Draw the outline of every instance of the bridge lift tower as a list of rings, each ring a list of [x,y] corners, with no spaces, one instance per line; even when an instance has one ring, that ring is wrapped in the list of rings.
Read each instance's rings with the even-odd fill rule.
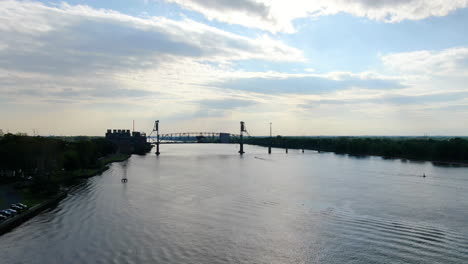
[[[246,129],[245,124],[242,120],[240,123],[240,147],[239,154],[242,155],[245,153],[243,149],[243,134],[244,132],[248,133]]]
[[[157,137],[156,146],[156,155],[159,156],[160,154],[159,147],[160,143],[159,130],[159,120],[156,120],[154,126],[153,131],[150,133],[156,132]]]

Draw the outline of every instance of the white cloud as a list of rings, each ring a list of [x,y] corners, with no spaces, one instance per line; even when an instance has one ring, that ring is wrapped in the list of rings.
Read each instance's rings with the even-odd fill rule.
[[[1,101],[4,107],[11,107],[5,111],[16,112],[18,108],[37,106],[57,105],[54,111],[81,104],[109,104],[130,105],[134,107],[145,106],[146,110],[138,116],[150,114],[156,108],[165,110],[159,116],[171,115],[190,110],[190,106],[183,104],[190,100],[213,98],[213,90],[202,85],[209,79],[221,76],[226,65],[239,60],[300,61],[304,59],[301,51],[267,36],[250,38],[228,32],[187,19],[177,21],[161,17],[137,18],[110,10],[96,9],[86,6],[73,6],[65,3],[49,6],[37,2],[4,0],[0,2],[0,84]],[[114,111],[122,111],[119,115],[129,111],[123,107]]]
[[[250,38],[228,32],[187,19],[180,21],[171,20],[163,17],[137,18],[109,10],[96,9],[86,6],[72,6],[64,3],[54,7],[34,2],[5,0],[0,2],[0,67],[17,70],[54,73],[59,72],[78,73],[83,71],[114,70],[155,67],[170,56],[187,57],[202,61],[209,61],[217,63],[224,63],[232,61],[255,59],[271,61],[304,61],[302,51],[266,36]]]
[[[455,48],[451,48],[440,51],[435,51],[423,50],[411,52],[395,53],[382,56],[381,57],[383,64],[390,69],[400,72],[404,72],[407,74],[420,74],[430,76],[459,76],[468,78],[468,47],[457,47]]]
[[[233,73],[235,78],[229,77],[219,80],[212,81],[210,84],[214,86],[228,88],[234,90],[246,91],[267,94],[299,94],[303,95],[312,94],[323,94],[352,89],[383,90],[404,89],[405,85],[401,84],[398,78],[370,72],[355,73],[347,72],[331,72],[323,74],[295,74],[272,72],[261,73],[251,72],[247,73]]]
[[[389,54],[381,56],[383,67],[383,72],[391,76],[398,76],[398,78],[392,77],[390,79],[398,80],[406,86],[401,89],[386,89],[373,91],[368,90],[364,94],[362,90],[350,89],[335,93],[329,93],[310,98],[300,105],[305,108],[323,111],[341,107],[342,111],[362,111],[366,113],[377,111],[384,113],[402,113],[406,115],[424,116],[427,111],[431,111],[432,119],[442,121],[447,112],[456,113],[468,112],[468,90],[466,86],[468,79],[468,47],[455,47],[437,51],[423,50]],[[368,77],[373,76],[385,79],[385,75],[368,73]],[[330,74],[331,79],[337,74]],[[407,119],[403,115],[400,119]]]
[[[323,73],[309,69],[300,74],[268,71],[264,72],[237,70],[233,66],[237,61],[255,59],[267,61],[304,61],[301,51],[267,35],[250,38],[228,32],[188,19],[177,21],[161,17],[137,18],[113,11],[61,4],[50,6],[35,2],[6,0],[0,2],[0,111],[11,114],[1,116],[0,121],[5,127],[22,129],[26,126],[43,127],[51,114],[57,120],[47,125],[48,129],[71,126],[69,130],[61,130],[66,134],[81,133],[99,135],[108,127],[125,127],[128,121],[136,117],[151,125],[153,118],[169,119],[187,115],[194,118],[186,123],[176,119],[173,126],[182,129],[186,126],[195,129],[201,124],[207,126],[230,123],[237,129],[237,120],[249,120],[251,129],[260,131],[266,118],[282,121],[290,130],[283,133],[337,133],[333,129],[358,120],[368,124],[368,118],[380,119],[380,124],[392,120],[391,115],[399,112],[403,115],[429,107],[449,107],[452,101],[462,106],[468,103],[463,93],[466,89],[467,49],[463,47],[437,51],[420,51],[383,55],[383,72],[333,72]],[[248,13],[249,19],[261,21],[255,25],[272,31],[293,30],[291,22],[294,18],[340,12],[338,6],[332,8],[332,3],[342,3],[338,0],[329,2],[329,7],[313,14],[305,6],[324,2],[295,4],[291,2],[275,2],[260,4],[246,10],[236,6],[245,2],[212,1],[227,14],[233,9]],[[312,101],[321,102],[359,102],[320,106],[310,113],[298,106]],[[374,9],[390,8],[383,2],[374,2]],[[82,122],[92,122],[93,128],[80,128]],[[451,94],[443,96],[447,85],[451,88]],[[345,11],[359,15],[363,9]],[[312,113],[314,122],[303,122]],[[280,16],[273,15],[281,9],[286,13]],[[370,2],[362,2],[359,6],[373,6]],[[356,134],[366,128],[354,127]],[[266,7],[267,13],[257,10]],[[300,126],[295,131],[294,122]],[[198,120],[210,119],[205,123]],[[361,16],[371,17],[370,13]]]
[[[365,17],[369,19],[391,23],[398,22],[405,20],[418,20],[433,16],[446,16],[451,12],[459,8],[463,8],[468,6],[468,0],[354,0],[316,0],[312,1],[294,0],[245,0],[239,1],[223,0],[219,1],[211,0],[165,0],[170,2],[174,2],[185,8],[199,12],[206,16],[208,19],[212,19],[233,24],[239,24],[244,26],[257,28],[273,32],[286,32],[291,33],[295,31],[293,24],[293,20],[306,17],[314,17],[328,15],[333,15],[339,13],[346,13],[361,17]]]

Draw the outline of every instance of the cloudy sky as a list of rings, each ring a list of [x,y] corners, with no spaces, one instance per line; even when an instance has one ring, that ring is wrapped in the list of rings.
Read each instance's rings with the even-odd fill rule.
[[[273,122],[274,135],[468,135],[468,0],[200,0],[113,0],[26,1],[0,0],[0,127],[3,131],[37,133],[44,135],[103,135],[106,128],[131,128],[134,119],[138,130],[150,132],[155,119],[160,119],[162,132],[214,131],[237,132],[241,120],[245,121],[251,135],[265,135],[269,133],[269,122]]]

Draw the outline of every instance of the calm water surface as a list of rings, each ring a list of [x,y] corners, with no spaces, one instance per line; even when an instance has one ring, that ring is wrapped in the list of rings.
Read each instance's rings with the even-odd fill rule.
[[[184,145],[162,145],[162,155],[133,156],[126,162],[114,163],[108,171],[75,187],[67,198],[56,207],[43,213],[10,232],[0,237],[0,263],[468,263],[468,168],[435,167],[430,163],[405,162],[398,160],[384,160],[378,157],[362,158],[308,151],[304,154],[292,149],[287,155],[275,148],[270,156],[264,147],[246,146],[247,154],[240,158],[235,145],[188,144]],[[120,183],[123,176],[128,178],[128,184]],[[422,178],[424,172],[428,177]]]

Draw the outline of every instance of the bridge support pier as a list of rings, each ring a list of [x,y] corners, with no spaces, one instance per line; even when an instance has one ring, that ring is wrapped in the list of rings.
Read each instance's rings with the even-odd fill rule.
[[[158,142],[156,144],[156,153],[155,153],[158,157],[160,155],[159,146],[160,145],[159,140],[159,136],[158,138]]]
[[[288,148],[285,149],[286,154],[288,154]]]
[[[272,122],[269,123],[270,127],[270,140],[268,150],[268,154],[271,154],[271,149],[273,141],[272,138]]]

